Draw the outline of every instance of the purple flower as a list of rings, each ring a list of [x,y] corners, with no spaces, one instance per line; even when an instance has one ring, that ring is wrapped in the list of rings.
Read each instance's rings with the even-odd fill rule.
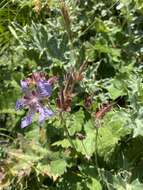
[[[21,87],[24,94],[23,98],[17,101],[16,104],[16,110],[18,110],[26,107],[27,109],[28,107],[28,112],[27,116],[24,117],[21,122],[21,128],[24,128],[31,124],[34,116],[37,111],[39,114],[39,123],[41,123],[45,121],[45,119],[50,117],[54,114],[52,110],[45,106],[44,103],[46,99],[44,98],[51,96],[52,90],[52,85],[50,81],[46,81],[44,77],[42,79],[42,75],[35,74],[34,76],[35,78],[31,80],[30,78],[29,78],[25,80],[21,80]],[[36,89],[34,90],[30,90],[34,88]],[[33,80],[35,81],[33,84]],[[31,86],[32,84],[33,86],[33,87]],[[41,76],[41,80],[40,78]]]
[[[37,90],[40,96],[44,97],[48,96],[49,97],[50,96],[52,91],[52,87],[50,83],[49,82],[44,80],[45,81],[42,80],[38,82],[37,83]]]
[[[33,115],[34,117],[34,112],[29,112],[29,114],[23,118],[21,124],[21,128],[25,128],[26,127],[32,123]]]
[[[20,82],[23,93],[24,92],[28,90],[28,85],[26,81],[22,80]]]
[[[24,104],[23,106],[23,101],[21,100],[17,100],[16,105],[16,111],[23,108]]]
[[[38,112],[39,110],[39,123],[43,123],[45,120],[45,119],[50,117],[54,114],[52,110],[51,110],[46,107],[42,108],[43,107],[39,107]]]
[[[27,107],[31,110],[36,110],[36,107],[39,106],[39,98],[37,93],[33,91],[32,92],[28,91],[27,91],[26,95],[21,99],[16,102],[16,110],[18,110],[22,108]]]

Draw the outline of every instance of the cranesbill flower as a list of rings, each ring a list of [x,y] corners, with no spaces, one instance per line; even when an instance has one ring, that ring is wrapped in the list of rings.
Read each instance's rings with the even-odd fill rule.
[[[51,117],[53,115],[53,111],[49,109],[46,107],[39,107],[38,110],[40,115],[39,116],[39,123],[43,123],[43,122],[47,117]]]
[[[51,84],[47,81],[43,80],[45,81],[41,80],[37,82],[37,90],[41,97],[44,97],[49,96],[47,97],[51,96],[52,88]]]
[[[21,100],[17,100],[16,105],[16,111],[22,109],[23,107],[23,101]]]
[[[35,113],[33,112],[29,112],[28,115],[23,118],[21,122],[21,128],[24,128],[32,123],[32,120]]]
[[[28,85],[26,81],[22,80],[20,81],[22,90],[24,93],[27,89],[28,91]]]
[[[44,105],[44,101],[49,99],[48,98],[51,96],[52,91],[52,87],[50,81],[46,80],[42,74],[42,79],[36,72],[36,75],[38,79],[30,79],[23,81],[21,81],[21,87],[24,94],[23,98],[17,101],[16,104],[16,110],[22,109],[23,108],[27,108],[28,110],[28,114],[22,119],[21,124],[21,128],[24,128],[31,124],[35,113],[39,113],[39,122],[40,124],[44,122],[46,118],[52,117],[54,113],[53,112],[50,108]],[[30,86],[31,84],[33,85],[34,83],[34,91],[32,87],[31,89]],[[30,83],[31,82],[28,81],[33,81]]]

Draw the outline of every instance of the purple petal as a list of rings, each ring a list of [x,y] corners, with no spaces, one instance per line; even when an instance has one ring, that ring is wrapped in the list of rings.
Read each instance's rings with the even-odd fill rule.
[[[53,114],[53,111],[45,107],[44,110],[46,115],[49,117],[53,116],[54,112]]]
[[[22,80],[20,82],[22,90],[25,91],[29,90],[28,89],[28,85],[26,81]]]
[[[45,107],[45,108],[40,107],[39,110],[39,115],[40,113],[39,118],[39,123],[45,122],[43,121],[48,117],[50,117],[54,114],[53,111]]]
[[[38,91],[40,95],[41,96],[45,96],[43,97],[47,96],[50,96],[52,91],[52,87],[50,83],[46,81],[41,81],[43,80],[40,81],[37,83]]]
[[[23,100],[18,100],[16,103],[16,111],[22,108],[23,108],[24,105]]]
[[[32,121],[34,114],[33,112],[30,112],[27,116],[23,118],[21,124],[21,128],[25,128],[26,127],[32,123]]]

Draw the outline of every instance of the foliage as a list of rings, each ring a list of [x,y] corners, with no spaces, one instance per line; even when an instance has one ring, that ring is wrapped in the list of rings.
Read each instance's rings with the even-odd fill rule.
[[[143,148],[143,77],[142,65],[143,59],[143,40],[142,36],[143,30],[143,1],[135,0],[106,1],[90,0],[22,0],[1,0],[0,5],[0,53],[0,154],[0,189],[5,190],[42,190],[46,189],[53,190],[61,189],[72,190],[127,190],[137,190],[143,189],[143,176],[142,172]],[[52,87],[52,94],[48,99],[50,108],[55,114],[40,125],[37,121],[37,112],[31,124],[27,127],[21,130],[20,125],[22,118],[26,116],[28,108],[17,111],[15,109],[16,101],[22,96],[20,81],[27,81],[32,76],[32,73],[44,73],[49,80],[53,76],[57,78]],[[42,104],[46,104],[43,97]]]

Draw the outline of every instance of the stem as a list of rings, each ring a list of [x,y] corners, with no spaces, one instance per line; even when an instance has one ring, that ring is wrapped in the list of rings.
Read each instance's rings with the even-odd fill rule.
[[[97,166],[97,168],[99,168],[98,165],[98,160],[97,156],[98,152],[98,142],[97,144],[98,138],[98,128],[96,128],[96,132],[95,143],[96,141],[95,146],[95,162]]]
[[[44,128],[40,126],[39,129],[39,142],[42,144],[46,143],[46,132]]]
[[[65,29],[66,29],[70,44],[71,52],[71,58],[72,56],[74,60],[74,56],[76,59],[76,54],[73,43],[73,39],[71,27],[71,21],[69,15],[68,9],[64,0],[60,0],[60,7],[61,11],[64,21],[65,25]]]
[[[0,136],[6,137],[10,139],[14,142],[15,139],[12,137],[8,135],[1,133],[0,132]]]
[[[103,179],[99,166],[98,161],[98,156],[97,158],[98,152],[98,137],[99,133],[98,132],[99,128],[95,125],[95,119],[93,116],[92,121],[94,126],[96,130],[95,139],[95,158],[94,162],[95,160],[95,164],[97,167],[97,172],[100,179],[100,180],[104,180]]]
[[[68,36],[72,46],[73,43],[72,34],[71,29],[71,25],[70,27],[71,23],[68,11],[68,9],[64,0],[60,0],[60,7],[63,18],[65,23],[65,27],[67,31]]]

